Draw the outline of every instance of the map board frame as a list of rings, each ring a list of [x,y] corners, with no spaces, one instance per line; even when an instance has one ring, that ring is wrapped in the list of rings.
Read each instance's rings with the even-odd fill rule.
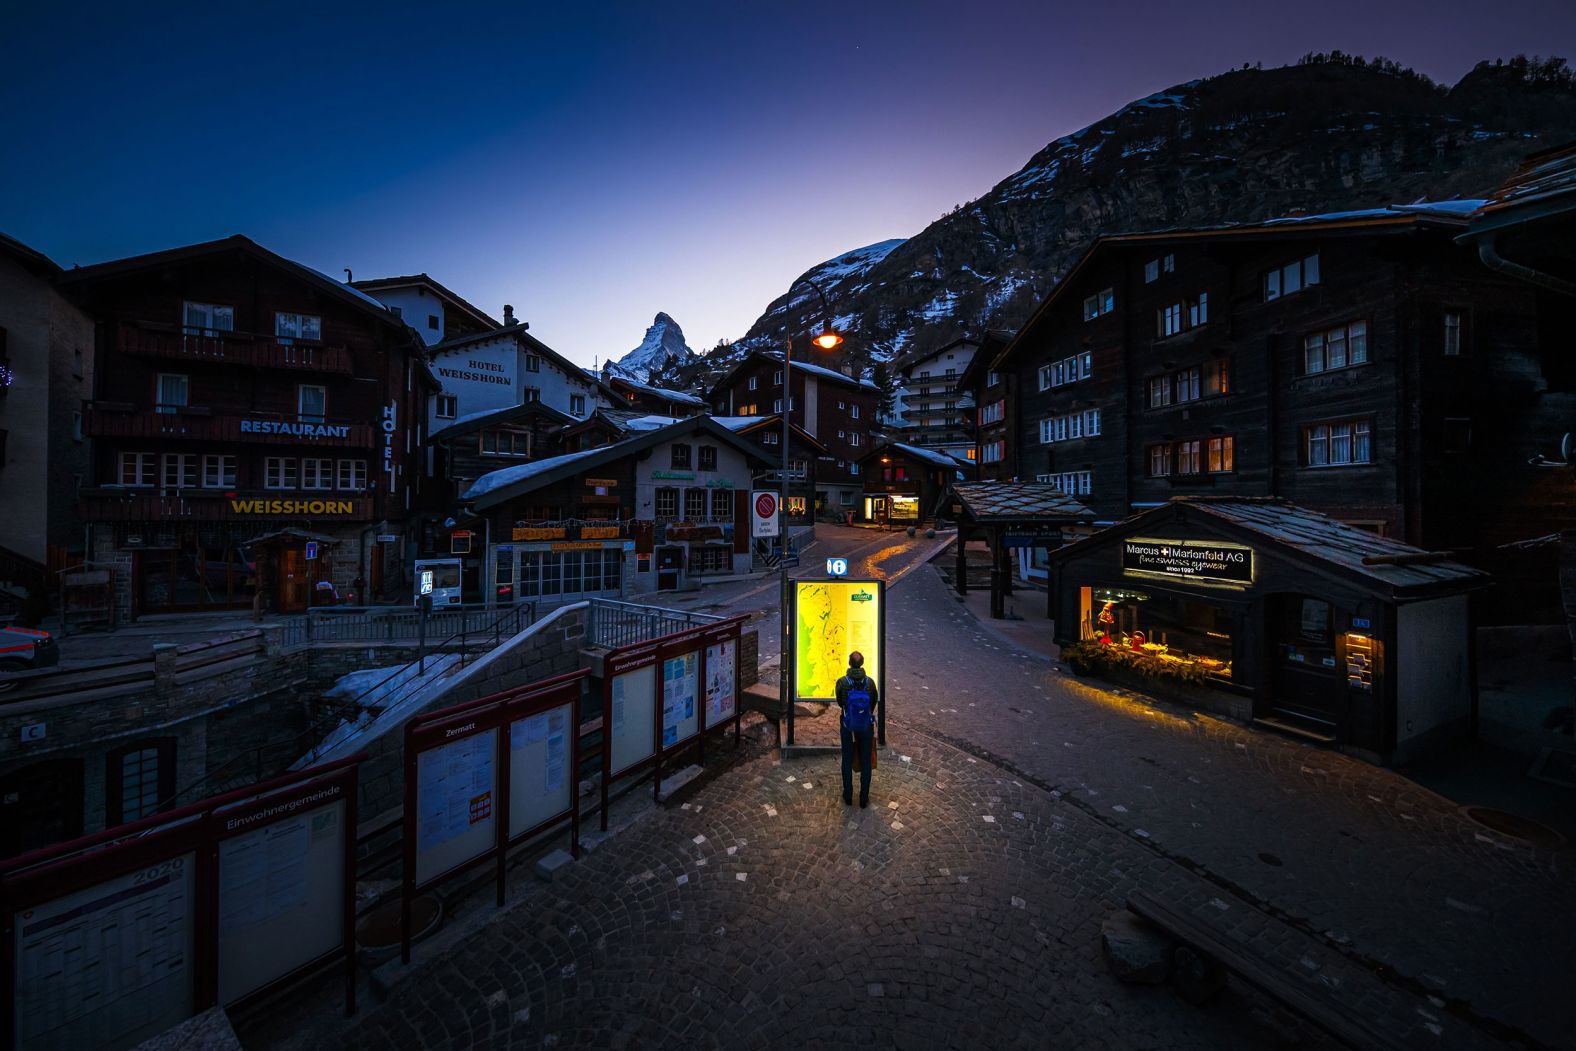
[[[886,742],[887,676],[886,643],[887,605],[885,592],[886,582],[880,579],[792,579],[791,584],[788,644],[794,659],[784,662],[784,673],[789,676],[789,723],[792,727],[793,704],[800,701],[817,702],[835,702],[835,696],[800,694],[802,673],[799,646],[799,616],[802,593],[809,589],[824,587],[833,592],[866,589],[874,591],[876,605],[875,645],[873,653],[868,645],[864,649],[866,671],[875,679],[878,688],[877,721],[877,742],[883,746]],[[836,660],[846,668],[846,652],[838,654]]]
[[[406,723],[404,761],[405,803],[402,821],[401,953],[403,961],[409,963],[412,937],[412,907],[416,893],[491,860],[495,866],[496,905],[503,906],[505,898],[508,849],[551,829],[568,825],[573,856],[579,857],[580,814],[578,784],[581,753],[579,707],[588,670],[582,669],[415,717]],[[492,771],[485,816],[472,823],[488,822],[491,833],[470,846],[443,856],[437,868],[418,879],[422,796],[419,774],[422,755],[452,744],[491,735]],[[547,812],[529,826],[513,831],[510,805],[517,777],[527,778],[533,768],[513,764],[512,729],[515,723],[566,710],[564,770],[562,774],[568,797],[563,806]]]
[[[301,807],[343,806],[338,838],[345,871],[331,885],[341,912],[339,944],[304,957],[287,957],[275,976],[238,995],[226,1006],[240,1008],[263,999],[308,972],[343,961],[346,1016],[355,1014],[354,892],[355,819],[357,766],[366,756],[362,753],[273,779],[0,862],[0,921],[3,925],[3,951],[0,955],[0,985],[6,992],[0,1007],[0,1048],[18,1047],[19,952],[27,918],[35,911],[135,875],[159,880],[191,859],[190,900],[187,904],[190,982],[179,1010],[167,1011],[158,1024],[185,1011],[186,1018],[218,1005],[219,972],[220,843],[294,818]],[[125,899],[123,889],[99,900],[107,904]],[[289,925],[275,925],[274,936],[290,934]],[[231,821],[245,821],[244,829],[227,827]]]
[[[609,651],[603,658],[603,724],[604,730],[601,827],[606,831],[610,782],[615,778],[653,767],[653,795],[660,799],[662,762],[666,756],[696,745],[701,763],[705,761],[705,739],[715,730],[733,725],[736,747],[742,734],[741,647],[742,627],[749,616],[743,615],[701,627],[695,627]],[[616,678],[651,668],[656,685],[650,729],[650,751],[641,758],[614,769],[613,711],[613,685]],[[662,673],[666,662],[693,654],[696,658],[694,731],[665,745],[663,741],[663,713],[667,699],[667,681]],[[730,713],[714,723],[707,718],[708,652],[714,647],[728,644],[732,647],[733,706]],[[639,727],[632,727],[627,732],[639,734]]]

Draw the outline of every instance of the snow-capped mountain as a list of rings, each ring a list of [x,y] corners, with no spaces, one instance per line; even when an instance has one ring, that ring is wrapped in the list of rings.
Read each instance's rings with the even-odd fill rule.
[[[675,320],[665,313],[659,312],[647,330],[641,344],[614,363],[609,362],[608,371],[645,384],[655,375],[674,365],[681,367],[688,365],[696,359],[694,351],[687,345],[681,328]]]

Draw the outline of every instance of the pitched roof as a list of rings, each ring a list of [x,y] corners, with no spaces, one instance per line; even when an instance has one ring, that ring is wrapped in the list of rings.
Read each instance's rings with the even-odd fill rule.
[[[782,420],[782,413],[770,415],[750,416],[711,416],[718,424],[739,434],[752,434],[769,429],[780,431]],[[823,454],[829,452],[827,447],[797,424],[790,423],[792,437],[799,442]]]
[[[15,258],[31,271],[53,276],[61,273],[61,268],[44,254],[19,241],[0,232],[0,251]]]
[[[899,453],[940,468],[957,470],[974,466],[937,450],[894,441],[888,441],[878,445],[858,461],[862,463],[874,457],[894,450]]]
[[[723,372],[721,376],[712,384],[707,393],[708,398],[714,397],[731,382],[734,375],[752,361],[757,359],[781,363],[782,355],[760,350],[753,350]],[[855,378],[833,370],[798,360],[793,360],[792,368],[815,375],[819,378],[831,379],[846,385],[864,389],[873,392],[879,392],[879,388],[872,382]]]
[[[451,440],[474,432],[488,426],[507,423],[536,416],[545,416],[553,423],[561,425],[575,422],[575,418],[538,401],[495,409],[485,410],[464,415],[431,432],[427,440],[435,442]]]
[[[1053,558],[1064,557],[1091,544],[1142,532],[1168,520],[1204,519],[1273,546],[1294,557],[1318,563],[1340,576],[1382,589],[1398,597],[1457,592],[1485,586],[1492,581],[1488,574],[1439,553],[1432,553],[1342,522],[1326,515],[1273,498],[1177,497],[1051,554]]]
[[[1093,522],[1096,516],[1091,510],[1049,483],[979,481],[955,483],[950,491],[963,505],[968,517],[978,524],[987,524]]]
[[[484,509],[574,476],[583,471],[653,448],[666,442],[693,434],[703,434],[743,454],[748,462],[767,463],[759,448],[739,437],[707,416],[695,416],[633,435],[618,442],[547,459],[501,469],[479,477],[460,498],[472,503],[475,509]]]
[[[1315,236],[1351,236],[1404,234],[1425,228],[1464,230],[1472,213],[1485,202],[1480,200],[1436,201],[1344,212],[1286,216],[1253,223],[1242,223],[1097,236],[1040,303],[1004,349],[991,360],[991,369],[999,369],[1023,348],[1027,337],[1054,305],[1077,286],[1077,278],[1100,254],[1112,248],[1160,246],[1195,240],[1229,240],[1268,241]]]
[[[412,275],[360,280],[352,282],[353,287],[366,291],[425,285],[430,288],[451,306],[468,315],[473,322],[494,329],[501,327],[499,322],[425,273]]]
[[[653,395],[658,398],[699,407],[704,407],[706,403],[702,397],[692,394],[630,380],[623,377],[614,375],[609,377],[606,382],[617,392],[619,383],[641,393]]]
[[[64,284],[79,284],[230,251],[239,251],[317,286],[384,323],[402,330],[408,329],[407,324],[379,301],[356,288],[338,281],[312,268],[274,253],[243,235],[236,234],[226,238],[65,270],[58,279]]]
[[[526,349],[549,360],[568,377],[584,383],[589,387],[596,385],[594,379],[588,376],[583,368],[573,363],[529,333],[525,324],[517,323],[512,325],[504,325],[485,331],[463,335],[437,343],[427,348],[428,357],[435,357],[440,354],[462,349],[471,345],[511,336],[525,345]]]

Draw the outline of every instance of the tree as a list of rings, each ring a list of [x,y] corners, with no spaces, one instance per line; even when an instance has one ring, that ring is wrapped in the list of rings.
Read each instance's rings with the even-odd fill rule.
[[[878,389],[880,393],[877,408],[877,418],[882,421],[890,418],[894,409],[896,397],[896,386],[895,379],[888,363],[878,359],[873,362],[871,373],[871,381]]]

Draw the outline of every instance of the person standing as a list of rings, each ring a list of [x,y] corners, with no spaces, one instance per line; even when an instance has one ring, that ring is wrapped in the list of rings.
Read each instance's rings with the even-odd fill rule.
[[[868,807],[870,782],[873,763],[873,744],[876,706],[879,700],[877,686],[863,669],[864,659],[860,652],[854,650],[848,657],[848,673],[836,683],[836,700],[842,710],[840,718],[843,798],[846,805],[852,805],[852,770],[856,754],[860,773],[860,807]]]

